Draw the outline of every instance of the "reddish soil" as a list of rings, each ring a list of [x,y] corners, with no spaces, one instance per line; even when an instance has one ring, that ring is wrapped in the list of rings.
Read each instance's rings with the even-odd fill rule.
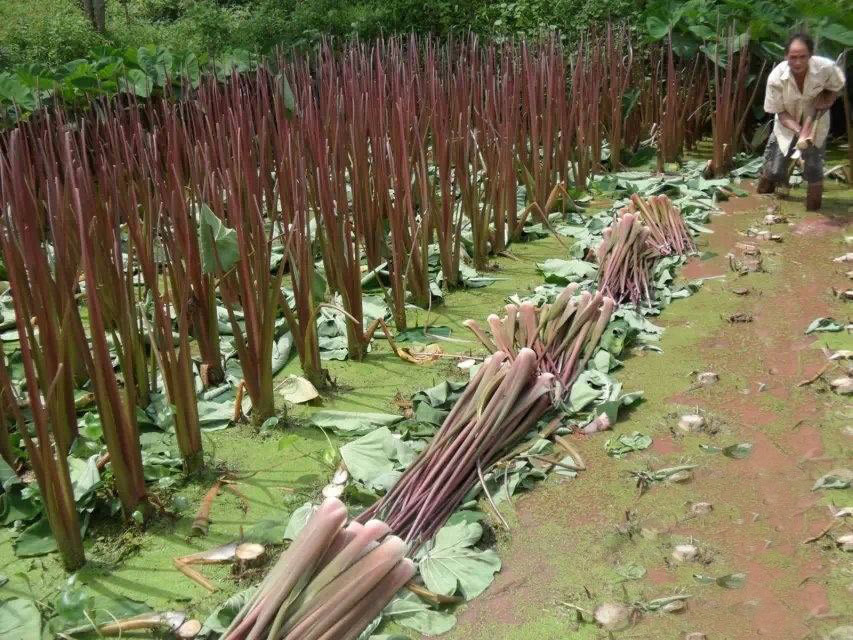
[[[702,630],[710,640],[769,638],[784,640],[823,638],[824,629],[853,622],[850,607],[840,609],[828,598],[829,570],[838,552],[804,540],[823,531],[831,519],[827,508],[818,504],[824,495],[811,489],[817,477],[850,461],[827,456],[830,449],[838,456],[838,446],[827,447],[825,422],[838,413],[839,402],[820,380],[800,388],[797,383],[816,374],[827,361],[817,347],[821,336],[804,336],[804,329],[817,316],[845,317],[844,307],[827,292],[840,279],[830,260],[840,252],[838,239],[845,230],[841,215],[802,214],[796,205],[781,203],[781,211],[794,219],[791,225],[775,225],[771,231],[784,235],[782,244],[754,241],[741,234],[749,226],[760,224],[769,206],[777,207],[775,199],[752,196],[724,202],[725,215],[715,216],[706,249],[718,255],[705,261],[692,260],[682,272],[686,279],[726,274],[721,296],[729,296],[740,311],[753,315],[753,322],[740,324],[718,323],[712,334],[692,346],[693,354],[700,353],[704,368],[720,373],[720,382],[710,388],[694,389],[686,385],[666,399],[670,404],[695,407],[722,419],[727,429],[715,437],[714,443],[750,442],[754,446],[748,460],[720,459],[699,469],[691,485],[692,500],[711,500],[715,505],[714,516],[678,520],[665,533],[694,537],[715,554],[713,563],[700,571],[719,575],[727,569],[748,574],[742,589],[697,589],[686,614],[656,619],[666,628],[641,625],[628,634],[637,638],[676,638],[688,630]],[[609,461],[596,459],[584,478],[588,498],[578,505],[577,492],[560,494],[561,487],[547,486],[515,502],[519,527],[503,557],[505,569],[490,590],[461,614],[459,631],[453,638],[499,640],[497,636],[473,631],[493,620],[535,628],[536,617],[527,610],[540,611],[560,582],[553,566],[553,548],[525,540],[532,527],[598,527],[594,535],[605,536],[623,518],[596,493],[597,483],[624,482],[613,470],[599,467]],[[731,273],[726,255],[737,242],[749,242],[761,248],[767,273],[738,277]],[[650,451],[654,459],[677,465],[685,456],[685,444],[666,433],[657,433]],[[659,561],[648,568],[644,583],[671,588],[682,573]],[[655,511],[656,489],[643,498],[646,510]],[[730,291],[741,287],[750,289],[749,295],[737,296]],[[554,540],[563,553],[571,553],[571,542],[565,548]],[[849,453],[851,438],[839,448]],[[833,425],[832,438],[841,431],[840,425]],[[665,312],[659,323],[669,323]],[[511,638],[529,637],[520,632]],[[675,324],[690,323],[682,317]],[[679,357],[665,352],[661,357]]]

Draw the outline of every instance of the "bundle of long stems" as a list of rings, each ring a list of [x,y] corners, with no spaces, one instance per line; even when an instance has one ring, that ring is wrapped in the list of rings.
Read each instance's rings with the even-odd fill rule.
[[[352,640],[358,637],[394,596],[414,575],[416,566],[406,557],[407,545],[391,533],[390,527],[378,520],[347,523],[347,508],[341,501],[331,498],[322,503],[296,538],[263,580],[255,594],[238,614],[222,636],[223,640]]]
[[[537,374],[538,355],[531,349],[524,347],[511,359],[506,353],[499,351],[486,359],[453,407],[440,429],[427,447],[387,494],[358,517],[361,523],[378,516],[398,535],[412,545],[412,552],[433,537],[487,470],[530,431],[551,404],[550,393],[555,379],[552,373]]]
[[[651,232],[635,214],[627,212],[619,215],[610,226],[604,230],[602,243],[596,248],[596,257],[599,265],[598,286],[599,290],[614,299],[617,303],[630,302],[637,304],[652,300],[652,290],[649,282],[651,270],[658,254],[649,241]]]
[[[650,230],[649,241],[659,255],[663,256],[676,254],[685,255],[695,251],[695,244],[692,237],[682,216],[669,197],[665,195],[651,196],[645,200],[636,193],[631,195],[631,202],[621,211],[638,214],[643,222]]]
[[[604,96],[607,100],[607,108],[604,114],[608,129],[608,138],[610,149],[610,165],[613,170],[619,170],[622,163],[624,112],[624,98],[629,87],[632,73],[633,57],[633,51],[626,27],[614,29],[612,23],[608,22],[605,35],[604,48],[607,70],[606,82],[607,86]]]
[[[724,52],[716,48],[717,59],[708,63],[713,65],[713,109],[711,114],[713,147],[710,170],[713,175],[718,176],[724,175],[731,167],[732,160],[737,153],[742,131],[753,102],[762,83],[760,81],[764,68],[764,63],[755,79],[752,94],[747,94],[750,64],[749,42],[742,43],[740,50],[736,51],[734,30],[730,28],[728,38],[718,37],[718,41],[726,41]],[[720,64],[720,55],[725,55],[725,67]]]
[[[69,134],[67,159],[69,180],[72,188],[72,208],[76,221],[81,252],[92,355],[88,363],[96,403],[98,407],[117,492],[125,517],[130,517],[137,509],[146,515],[149,509],[143,471],[137,421],[137,407],[148,405],[148,366],[146,340],[134,279],[134,262],[132,248],[126,256],[123,251],[121,232],[122,178],[116,165],[109,165],[105,158],[96,156],[95,171],[86,166],[86,154],[79,149],[73,150]],[[120,367],[120,374],[114,370],[108,337],[111,337]]]
[[[85,561],[80,525],[67,460],[69,449],[77,432],[74,399],[73,360],[85,343],[76,302],[73,295],[62,294],[63,277],[74,267],[56,257],[53,265],[48,256],[43,211],[35,197],[31,157],[33,151],[20,130],[10,134],[9,153],[0,157],[0,240],[11,288],[34,436],[19,406],[20,400],[5,364],[5,358],[0,358],[0,404],[5,415],[1,418],[16,424],[28,455],[28,462],[36,478],[47,518],[65,567],[70,571],[78,569]],[[71,217],[66,192],[58,181],[48,209],[64,222],[63,229],[69,230]]]
[[[502,317],[492,313],[487,319],[491,339],[475,320],[466,320],[464,324],[471,330],[485,347],[493,352],[503,352],[512,360],[524,348],[532,349],[537,357],[537,370],[539,374],[547,373],[554,376],[555,398],[559,399],[578,377],[592,356],[616,306],[613,299],[597,291],[593,294],[585,291],[576,296],[579,286],[573,282],[561,292],[552,304],[546,304],[538,308],[530,302],[525,302],[520,305],[509,304],[505,307],[506,315]]]

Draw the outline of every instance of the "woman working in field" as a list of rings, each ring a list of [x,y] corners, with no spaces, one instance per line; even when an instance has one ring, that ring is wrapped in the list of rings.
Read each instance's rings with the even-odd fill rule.
[[[806,209],[812,211],[820,209],[823,186],[823,164],[826,140],[829,129],[829,110],[846,82],[842,70],[830,59],[813,55],[814,43],[811,37],[802,33],[790,37],[785,50],[785,60],[775,67],[768,76],[764,107],[766,112],[775,114],[774,127],[765,150],[763,170],[758,185],[758,193],[773,193],[777,186],[787,186],[789,160],[799,153],[803,163],[803,177],[807,185]]]

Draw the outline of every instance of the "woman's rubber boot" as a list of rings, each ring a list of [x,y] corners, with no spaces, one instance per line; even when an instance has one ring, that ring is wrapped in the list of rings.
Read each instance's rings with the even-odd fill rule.
[[[817,183],[811,183],[807,185],[806,206],[806,211],[817,211],[821,208],[822,200],[822,194],[823,186],[821,181]]]
[[[764,176],[761,176],[758,181],[757,188],[757,194],[770,194],[774,193],[775,189],[775,182],[772,180]]]

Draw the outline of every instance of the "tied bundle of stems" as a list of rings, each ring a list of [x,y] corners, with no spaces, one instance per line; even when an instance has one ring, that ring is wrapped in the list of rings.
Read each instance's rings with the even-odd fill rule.
[[[362,523],[352,521],[347,524],[347,508],[339,499],[331,498],[321,504],[288,549],[269,572],[254,595],[246,604],[222,636],[223,640],[352,640],[357,638],[415,573],[415,566],[406,556],[407,546],[398,536],[390,535],[390,528],[382,521],[372,520]]]
[[[621,211],[639,215],[642,221],[650,229],[650,242],[660,256],[677,255],[685,255],[696,250],[695,244],[679,211],[673,204],[669,197],[664,195],[652,196],[645,200],[636,193],[631,195],[631,203]]]
[[[532,302],[524,302],[520,305],[508,304],[503,319],[492,313],[487,319],[491,335],[490,339],[475,320],[468,320],[464,323],[490,351],[506,353],[513,360],[523,348],[531,349],[536,353],[538,374],[548,373],[554,376],[555,388],[554,394],[557,401],[569,389],[592,356],[616,306],[615,300],[599,292],[576,295],[579,285],[573,283],[564,289],[552,304],[537,308]]]
[[[596,250],[596,257],[599,264],[599,274],[598,287],[600,291],[614,299],[617,303],[630,302],[636,304],[652,300],[652,290],[649,283],[651,270],[654,262],[659,256],[650,241],[651,233],[649,227],[645,226],[639,216],[633,213],[624,212],[603,232],[603,240]]]
[[[359,516],[360,523],[378,516],[410,544],[412,553],[435,535],[478,482],[484,483],[484,473],[527,434],[551,405],[550,394],[555,377],[549,373],[537,374],[538,355],[530,348],[522,347],[512,358],[500,350],[485,360],[454,406],[430,444],[384,497]]]

